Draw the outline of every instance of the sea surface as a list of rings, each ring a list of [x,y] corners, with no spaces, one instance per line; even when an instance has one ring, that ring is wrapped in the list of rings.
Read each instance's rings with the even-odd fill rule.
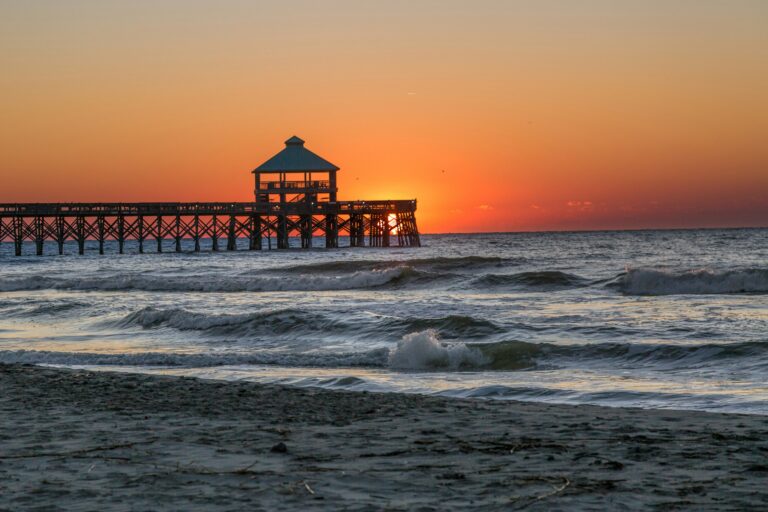
[[[76,246],[67,244],[65,256],[58,256],[54,245],[46,246],[47,257],[36,257],[31,243],[23,257],[14,257],[12,244],[0,244],[0,361],[269,382],[339,389],[433,394],[447,396],[768,414],[768,229],[564,233],[424,235],[422,248],[201,252],[174,253],[170,240],[162,253],[139,254],[130,243],[124,256],[109,242],[103,257],[91,243],[85,256],[76,255]]]

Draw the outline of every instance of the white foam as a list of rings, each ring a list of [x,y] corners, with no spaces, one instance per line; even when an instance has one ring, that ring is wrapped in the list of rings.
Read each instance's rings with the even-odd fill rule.
[[[655,269],[639,269],[629,269],[621,281],[621,288],[625,293],[633,295],[709,294],[758,293],[768,293],[768,269],[747,269],[743,270],[715,271],[707,269],[701,269],[678,272]]]
[[[439,339],[435,330],[430,329],[421,332],[405,335],[402,340],[398,342],[397,347],[390,352],[389,359],[389,366],[395,369],[412,370],[436,369],[441,368],[458,369],[464,367],[477,367],[489,363],[488,359],[477,349],[469,347],[462,343],[442,344]]]

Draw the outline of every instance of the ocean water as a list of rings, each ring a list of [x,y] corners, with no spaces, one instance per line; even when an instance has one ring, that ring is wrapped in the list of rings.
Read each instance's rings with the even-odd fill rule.
[[[105,256],[98,256],[93,245],[85,256],[77,256],[75,245],[67,245],[67,255],[33,256],[13,257],[11,244],[0,244],[0,361],[280,383],[338,389],[435,394],[444,396],[740,412],[768,415],[768,230],[762,229],[566,233],[425,235],[422,248],[204,252],[164,253],[118,254],[110,242]]]

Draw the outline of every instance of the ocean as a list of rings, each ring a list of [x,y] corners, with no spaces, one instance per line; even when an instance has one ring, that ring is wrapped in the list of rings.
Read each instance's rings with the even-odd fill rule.
[[[768,229],[729,229],[602,232],[422,235],[422,248],[373,248],[216,252],[174,252],[170,240],[163,254],[141,254],[129,243],[121,256],[110,241],[103,257],[89,244],[85,256],[76,255],[76,245],[67,243],[65,256],[33,256],[31,244],[23,257],[14,257],[12,244],[0,244],[0,361],[119,371],[180,375],[227,380],[248,380],[335,389],[431,394],[452,397],[768,414]]]

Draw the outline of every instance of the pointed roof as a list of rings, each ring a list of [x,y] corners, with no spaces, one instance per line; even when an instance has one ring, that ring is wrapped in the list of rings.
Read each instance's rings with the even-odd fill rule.
[[[338,167],[305,148],[303,140],[296,136],[293,136],[285,142],[286,147],[281,151],[251,172],[319,172],[335,171],[340,169]]]

